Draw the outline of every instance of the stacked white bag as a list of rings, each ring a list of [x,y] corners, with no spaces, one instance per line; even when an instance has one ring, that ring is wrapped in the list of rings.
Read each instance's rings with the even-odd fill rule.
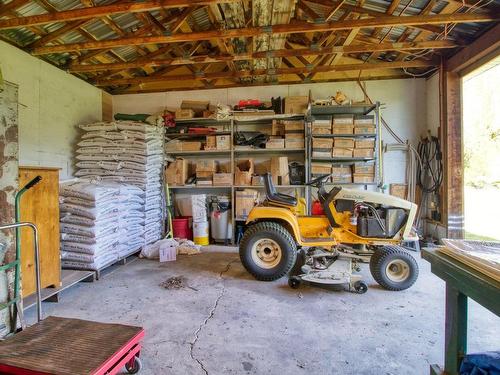
[[[120,184],[120,196],[119,200],[121,209],[118,216],[119,226],[119,239],[118,254],[119,258],[124,258],[131,254],[136,252],[143,247],[144,243],[144,191],[141,189],[135,186],[127,184]]]
[[[79,126],[84,132],[78,145],[77,152],[76,176],[111,182],[117,182],[135,185],[143,191],[143,238],[143,246],[156,241],[162,237],[163,227],[163,202],[162,173],[164,154],[164,128],[137,122],[122,121],[93,123]]]
[[[61,243],[61,259],[63,268],[71,268],[97,270],[108,264],[112,263],[118,258],[119,236],[119,223],[118,216],[120,209],[119,195],[120,191],[119,186],[114,184],[99,185],[84,181],[70,181],[61,183],[60,188],[60,221]]]

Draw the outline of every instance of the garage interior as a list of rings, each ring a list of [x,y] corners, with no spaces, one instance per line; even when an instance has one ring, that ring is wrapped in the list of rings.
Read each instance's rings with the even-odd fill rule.
[[[496,230],[500,170],[500,121],[495,113],[500,72],[500,3],[496,0],[174,0],[150,1],[76,0],[2,0],[0,10],[0,373],[17,374],[500,374],[500,237]]]

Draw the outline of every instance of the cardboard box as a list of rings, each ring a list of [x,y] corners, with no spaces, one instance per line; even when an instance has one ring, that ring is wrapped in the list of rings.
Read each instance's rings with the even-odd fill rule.
[[[333,145],[333,139],[325,138],[313,138],[312,144],[313,150],[324,151],[329,151],[332,149]]]
[[[375,126],[375,120],[373,115],[356,115],[354,118],[354,124],[355,126],[362,125],[368,125]]]
[[[231,162],[227,160],[225,161],[218,161],[217,164],[217,173],[230,173],[232,172],[231,167]]]
[[[165,179],[168,184],[174,186],[184,185],[188,177],[188,160],[179,158],[169,164],[165,171]]]
[[[252,176],[254,172],[254,163],[253,159],[247,159],[243,160],[239,160],[235,168],[235,185],[250,185],[252,180]]]
[[[233,184],[233,174],[231,173],[214,173],[213,176],[213,185],[216,186],[228,186]]]
[[[231,136],[229,135],[220,135],[216,136],[216,146],[217,150],[229,150],[231,145]]]
[[[332,128],[332,134],[343,134],[341,135],[348,134],[353,134],[354,130],[354,126],[352,125],[333,125]]]
[[[258,191],[251,189],[246,189],[242,191],[235,191],[235,217],[239,219],[247,219],[248,215],[252,209],[255,205],[258,199]]]
[[[197,151],[201,150],[202,143],[198,141],[183,141],[181,142],[180,143],[180,151]]]
[[[305,148],[305,139],[303,138],[298,139],[300,138],[294,139],[296,138],[293,138],[289,139],[285,139],[285,148],[288,149],[301,149]]]
[[[314,151],[313,149],[312,156],[314,158],[331,158],[331,151]]]
[[[285,133],[285,139],[304,139],[305,137],[304,133],[302,132],[296,132],[292,133],[288,132],[290,133]]]
[[[198,117],[204,117],[203,114],[204,111],[209,110],[209,101],[201,101],[187,100],[183,100],[181,104],[181,109],[184,110],[192,110],[194,115]]]
[[[390,184],[390,195],[392,195],[402,199],[406,199],[407,193],[407,185],[405,184]]]
[[[211,159],[206,160],[205,159],[201,160],[197,160],[196,163],[196,173],[203,172],[210,172],[213,174],[216,170],[216,165],[215,160]]]
[[[215,150],[216,148],[216,136],[209,136],[207,135],[206,137],[205,150]]]
[[[354,115],[346,114],[339,114],[333,116],[332,123],[334,125],[354,125]]]
[[[213,184],[213,171],[197,171],[196,174],[196,185],[201,186],[212,186]]]
[[[311,173],[314,174],[320,175],[324,174],[328,174],[331,173],[332,169],[332,168],[331,164],[327,163],[322,163],[312,162],[311,165]]]
[[[262,175],[266,173],[270,172],[270,165],[271,161],[270,158],[264,160],[260,159],[254,163],[254,175]]]
[[[374,149],[375,147],[375,139],[371,138],[366,138],[364,139],[357,139],[355,142],[355,148],[362,149],[366,148],[369,149]]]
[[[374,181],[374,174],[362,174],[354,173],[353,176],[353,182],[356,183],[373,183]]]
[[[332,128],[331,119],[326,119],[322,120],[315,120],[312,124],[312,134],[331,134],[332,132]]]
[[[373,163],[355,163],[354,166],[353,171],[354,169],[354,173],[361,174],[374,174],[375,172],[375,164]]]
[[[350,176],[348,177],[352,178],[352,171],[350,166],[348,165],[335,165],[333,166],[332,167],[332,176],[341,177],[346,176]]]
[[[308,96],[291,96],[285,98],[285,113],[290,114],[299,114],[304,113],[307,111],[309,100]]]
[[[278,138],[280,139],[269,139],[266,143],[266,149],[284,149],[285,147],[285,140],[282,138]]]
[[[352,171],[351,166],[347,165],[334,165],[332,168],[332,182],[335,183],[352,183]]]
[[[288,120],[290,121],[285,121],[283,122],[285,131],[286,133],[295,132],[301,132],[303,135],[305,127],[304,121],[300,120],[301,121],[296,121]]]
[[[374,156],[374,150],[372,149],[354,149],[353,156],[353,157],[360,158],[373,158]]]
[[[363,126],[358,126],[354,127],[354,133],[357,134],[367,134],[374,135],[376,132],[375,126],[365,125],[361,125]]]
[[[333,176],[333,174],[331,178],[333,184],[334,183],[340,183],[338,184],[352,183],[352,175],[338,176]]]
[[[272,120],[272,130],[271,134],[273,135],[277,135],[282,136],[285,134],[285,125],[281,122],[277,120],[273,119],[275,120]]]
[[[340,148],[335,147],[332,149],[332,153],[331,156],[333,157],[348,158],[352,158],[353,156],[353,149],[351,148]]]
[[[195,112],[191,109],[177,109],[175,112],[175,118],[178,119],[189,119],[194,118]]]
[[[354,138],[334,138],[334,147],[345,148],[354,148],[355,140]]]
[[[262,186],[263,184],[263,180],[261,176],[259,175],[255,176],[252,176],[252,180],[251,185],[254,186]]]
[[[289,176],[288,161],[288,157],[272,157],[271,160],[270,170],[274,184],[279,185],[289,185]]]
[[[182,149],[180,140],[169,140],[165,145],[165,150],[167,153],[170,152],[181,151]]]

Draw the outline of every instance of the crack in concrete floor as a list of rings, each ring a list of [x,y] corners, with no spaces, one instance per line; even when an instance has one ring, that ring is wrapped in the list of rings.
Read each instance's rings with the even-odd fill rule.
[[[213,317],[215,313],[220,301],[224,295],[226,291],[225,282],[224,284],[225,279],[223,275],[228,272],[232,264],[240,259],[233,259],[232,261],[228,262],[226,266],[219,274],[218,279],[222,281],[222,287],[208,315],[207,316],[194,333],[194,340],[190,344],[190,357],[195,361],[196,361],[205,375],[208,375],[208,372],[204,365],[202,361],[194,355],[194,348],[199,339],[200,334],[203,329]]]

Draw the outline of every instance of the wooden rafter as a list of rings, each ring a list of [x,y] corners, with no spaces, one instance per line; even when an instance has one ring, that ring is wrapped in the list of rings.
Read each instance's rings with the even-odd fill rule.
[[[297,75],[303,73],[320,73],[370,70],[408,68],[424,68],[436,66],[440,63],[435,61],[412,60],[414,61],[369,63],[361,64],[345,64],[334,66],[321,66],[317,67],[312,71],[308,67],[303,67],[253,70],[232,72],[219,72],[200,74],[193,74],[173,75],[161,77],[137,77],[125,79],[102,80],[98,79],[93,82],[96,86],[105,86],[103,87],[137,84],[167,81],[206,80],[228,78],[239,78],[255,76],[278,75]]]
[[[57,22],[66,22],[83,19],[97,18],[115,14],[126,13],[133,13],[157,10],[161,8],[180,8],[201,5],[207,5],[216,3],[231,2],[238,0],[158,0],[154,1],[131,2],[127,1],[109,5],[96,6],[89,8],[83,8],[75,9],[53,13],[30,16],[12,18],[5,20],[0,20],[0,29],[9,29],[34,25],[40,25]]]
[[[80,73],[113,70],[120,70],[145,67],[158,67],[168,65],[189,65],[196,64],[246,60],[271,57],[275,58],[279,57],[284,58],[289,57],[330,55],[337,53],[359,53],[379,51],[406,51],[432,49],[449,49],[461,46],[453,41],[441,40],[443,41],[430,41],[398,43],[362,44],[336,46],[317,49],[310,49],[306,48],[298,49],[287,49],[256,52],[249,54],[241,54],[207,55],[193,56],[188,58],[184,57],[161,59],[148,58],[130,62],[120,63],[92,64],[73,64],[67,69],[73,73]]]
[[[270,27],[250,27],[238,29],[222,30],[212,30],[188,33],[179,33],[174,35],[135,37],[123,38],[108,40],[41,47],[34,49],[33,54],[38,55],[76,51],[118,47],[136,45],[172,43],[215,39],[219,38],[223,39],[243,37],[250,37],[274,33],[289,34],[294,33],[317,32],[340,30],[350,30],[354,28],[421,25],[432,24],[441,24],[475,22],[491,22],[500,20],[500,14],[489,14],[468,13],[464,14],[454,14],[419,16],[409,16],[403,17],[385,16],[320,24],[312,24],[301,22],[279,25],[274,25]]]

